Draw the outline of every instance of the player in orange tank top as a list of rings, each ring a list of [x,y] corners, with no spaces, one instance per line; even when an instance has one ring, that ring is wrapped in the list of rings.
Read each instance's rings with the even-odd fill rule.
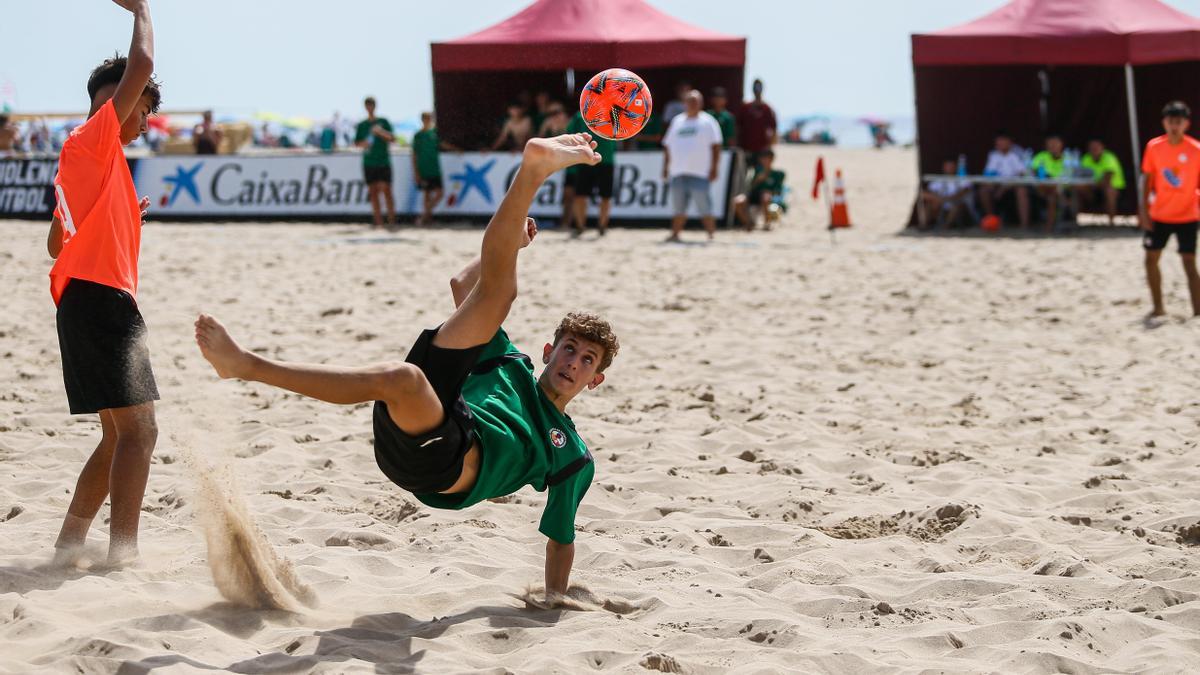
[[[1190,125],[1190,108],[1182,101],[1173,101],[1163,108],[1162,119],[1165,134],[1149,141],[1145,149],[1142,167],[1144,187],[1139,213],[1139,225],[1145,232],[1143,242],[1147,280],[1151,292],[1153,308],[1148,320],[1153,322],[1166,315],[1162,297],[1159,259],[1172,234],[1176,237],[1183,267],[1187,278],[1194,316],[1200,316],[1200,275],[1196,265],[1197,233],[1200,226],[1200,142],[1185,134]]]
[[[89,119],[73,131],[62,148],[55,184],[56,206],[47,244],[48,252],[56,261],[50,273],[66,390],[72,414],[100,414],[103,437],[81,472],[57,541],[55,564],[78,565],[88,530],[103,502],[112,495],[108,565],[118,565],[136,557],[141,508],[157,433],[154,404],[158,397],[145,338],[146,327],[136,304],[142,216],[150,201],[138,200],[123,148],[146,131],[147,117],[159,107],[160,91],[153,77],[154,39],[148,0],[112,0],[134,16],[129,58],[109,58],[91,72],[87,85],[90,102]]]

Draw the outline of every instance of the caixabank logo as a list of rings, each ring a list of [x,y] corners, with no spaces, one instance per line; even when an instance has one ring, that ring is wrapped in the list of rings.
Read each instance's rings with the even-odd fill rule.
[[[192,211],[209,209],[270,212],[365,204],[368,196],[367,186],[361,178],[348,176],[344,166],[337,171],[321,162],[306,161],[288,162],[254,159],[230,159],[225,161],[210,160],[178,163],[161,173],[159,205],[166,210]]]

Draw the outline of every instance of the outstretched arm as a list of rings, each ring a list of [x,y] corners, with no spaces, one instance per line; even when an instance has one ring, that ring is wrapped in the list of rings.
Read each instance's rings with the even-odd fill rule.
[[[119,5],[134,14],[133,33],[125,72],[114,93],[113,101],[118,120],[123,123],[134,113],[154,70],[154,44],[153,29],[148,0],[112,0]]]
[[[564,595],[568,589],[570,572],[572,567],[575,549],[573,544],[562,544],[552,539],[548,539],[546,550],[545,583],[548,597],[552,598],[554,594]]]
[[[450,284],[456,308],[461,306],[478,282],[480,277],[481,257],[477,256],[450,280]],[[525,238],[521,248],[527,247],[536,236],[538,231],[535,219],[526,217]]]

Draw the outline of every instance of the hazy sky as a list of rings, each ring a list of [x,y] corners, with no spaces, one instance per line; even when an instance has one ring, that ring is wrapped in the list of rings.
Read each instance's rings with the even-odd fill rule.
[[[428,43],[466,35],[516,13],[532,0],[155,0],[152,6],[157,35],[156,71],[164,84],[165,109],[211,108],[238,115],[264,110],[326,118],[336,109],[358,115],[364,94],[378,96],[382,114],[404,119],[432,105]],[[748,37],[747,83],[756,76],[766,80],[766,97],[783,116],[813,112],[853,115],[911,115],[912,87],[909,35],[965,22],[1004,4],[1004,0],[835,0],[649,0],[657,7],[696,25]],[[86,109],[85,75],[103,56],[128,47],[132,16],[108,0],[3,0],[3,37],[0,41],[0,99],[15,97],[14,108],[27,111],[64,111]],[[1170,5],[1200,15],[1200,0],[1171,0]]]

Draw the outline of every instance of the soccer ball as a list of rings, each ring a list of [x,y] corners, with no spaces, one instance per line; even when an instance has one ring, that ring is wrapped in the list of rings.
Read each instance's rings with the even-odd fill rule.
[[[591,78],[581,93],[579,107],[585,123],[594,134],[610,140],[622,140],[630,138],[639,133],[648,120],[652,109],[652,99],[650,91],[642,78],[629,70],[613,68],[600,72]]]

